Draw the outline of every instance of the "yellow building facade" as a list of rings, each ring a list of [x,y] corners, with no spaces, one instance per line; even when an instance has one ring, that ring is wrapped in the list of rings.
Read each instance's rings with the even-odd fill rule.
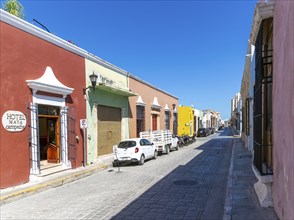
[[[178,109],[178,135],[180,136],[184,135],[193,136],[193,135],[195,131],[195,125],[194,112],[194,108],[190,106],[179,106]]]

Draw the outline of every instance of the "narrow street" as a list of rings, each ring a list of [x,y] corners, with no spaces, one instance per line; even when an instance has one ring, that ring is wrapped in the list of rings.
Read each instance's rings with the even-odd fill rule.
[[[222,219],[224,211],[227,182],[233,141],[229,128],[208,137],[198,138],[197,142],[173,152],[168,155],[163,155],[154,160],[147,161],[143,166],[133,165],[120,167],[120,173],[117,168],[109,169],[60,187],[48,190],[26,198],[20,199],[11,203],[1,206],[1,219],[117,219],[138,219],[142,218],[151,219]]]

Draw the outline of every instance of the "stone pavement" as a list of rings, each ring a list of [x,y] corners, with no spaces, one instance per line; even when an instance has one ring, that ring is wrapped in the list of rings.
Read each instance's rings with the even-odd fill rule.
[[[112,154],[104,156],[98,158],[97,163],[88,165],[86,167],[82,167],[75,169],[68,170],[60,172],[47,176],[35,177],[27,183],[21,185],[0,190],[0,205],[8,203],[19,199],[28,196],[53,188],[66,184],[91,175],[97,172],[107,169],[112,166],[112,162],[113,158]]]
[[[233,140],[232,154],[230,162],[230,167],[229,174],[227,179],[228,181],[225,194],[226,194],[223,218],[224,220],[237,219],[251,220],[252,219],[261,220],[278,219],[273,209],[274,208],[262,208],[259,204],[253,185],[257,180],[255,177],[251,167],[252,161],[251,153],[247,150],[244,147],[239,136],[235,136]],[[95,164],[77,169],[67,171],[41,179],[37,179],[21,186],[1,190],[1,204],[7,203],[29,195],[68,183],[108,168],[111,167],[112,157],[107,158],[107,157]],[[199,204],[201,205],[207,193],[205,190],[205,184],[211,184],[213,180],[210,176],[203,176],[203,179],[196,176],[198,181],[197,185],[203,185],[203,189],[196,189],[200,192],[194,192],[195,188],[191,188],[191,196],[196,193],[198,195],[202,194],[204,195],[199,197]],[[211,203],[208,211],[204,211],[204,215],[199,215],[199,218],[193,214],[190,219],[213,219],[214,214],[209,211],[212,206],[222,204],[218,201],[215,201],[215,203]],[[176,185],[192,185],[197,183],[191,182],[191,178],[187,176],[187,177],[174,182],[175,188],[176,190]],[[179,214],[186,209],[185,205],[177,207],[173,207],[172,200],[169,205],[174,209],[176,208]],[[214,187],[211,192],[218,194],[216,184],[225,184],[226,180],[221,181],[215,181]],[[221,151],[217,145],[213,154],[217,155]],[[196,208],[189,210],[193,213],[197,212]],[[196,171],[194,170],[196,175],[199,171],[199,165]],[[162,181],[158,186],[164,185],[165,181]],[[159,208],[157,207],[149,206],[155,210]],[[146,196],[150,196],[150,192],[147,192]],[[173,202],[178,205],[178,200]],[[134,205],[140,205],[137,201]],[[149,213],[151,218],[153,214],[149,212]],[[222,175],[217,175],[216,178],[218,178]],[[209,157],[214,156],[209,153]],[[212,157],[210,161],[214,161]],[[195,166],[190,168],[193,170]],[[169,197],[169,193],[165,195]],[[186,202],[189,198],[185,198]],[[182,174],[187,175],[190,173]],[[165,180],[167,183],[168,178]],[[174,178],[172,175],[170,178]],[[166,198],[160,198],[164,200]]]
[[[241,141],[241,138],[235,135],[232,153],[230,169],[229,173],[228,182],[226,201],[224,211],[224,216],[223,220],[237,219],[252,220],[263,220],[278,219],[274,210],[272,207],[264,208],[260,206],[257,196],[254,189],[254,184],[257,180],[252,169],[252,155],[244,146]]]

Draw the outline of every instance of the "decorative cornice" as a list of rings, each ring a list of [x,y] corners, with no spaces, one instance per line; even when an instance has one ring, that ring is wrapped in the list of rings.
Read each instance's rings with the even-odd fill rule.
[[[152,102],[151,107],[155,109],[159,109],[159,111],[162,107],[158,102],[158,101],[157,97],[154,97],[153,104]]]
[[[275,1],[270,1],[272,2],[266,2],[258,3],[255,8],[252,25],[250,36],[250,43],[254,45],[255,45],[255,43],[259,29],[260,29],[260,25],[262,21],[263,20],[267,18],[273,17],[274,15]]]
[[[145,106],[146,106],[146,103],[143,102],[145,101],[143,101],[141,96],[139,95],[137,100],[136,105]]]
[[[27,84],[33,91],[35,93],[38,91],[48,92],[49,93],[62,95],[64,99],[67,95],[71,94],[74,90],[73,88],[70,88],[62,84],[55,76],[51,68],[49,67],[47,67],[43,75],[39,78],[35,80],[26,80]]]

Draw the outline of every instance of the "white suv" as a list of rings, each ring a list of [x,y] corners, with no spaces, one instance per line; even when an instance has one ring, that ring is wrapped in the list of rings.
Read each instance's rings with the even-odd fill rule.
[[[136,162],[140,164],[141,165],[143,165],[145,160],[148,159],[152,159],[150,158],[156,159],[158,154],[158,152],[155,146],[146,139],[142,138],[135,138],[131,139],[128,139],[121,141],[118,145],[114,146],[113,152],[114,156],[114,160],[113,165],[117,164],[118,160],[120,162]]]

